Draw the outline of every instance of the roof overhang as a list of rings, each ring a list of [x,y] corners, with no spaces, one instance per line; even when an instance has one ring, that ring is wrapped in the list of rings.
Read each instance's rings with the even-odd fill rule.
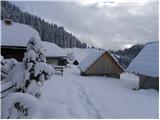
[[[52,58],[56,59],[54,58],[67,58],[67,56],[47,56],[46,54],[46,58],[52,59]]]
[[[1,45],[1,49],[2,48],[15,49],[27,49],[27,47],[25,46],[11,46]]]

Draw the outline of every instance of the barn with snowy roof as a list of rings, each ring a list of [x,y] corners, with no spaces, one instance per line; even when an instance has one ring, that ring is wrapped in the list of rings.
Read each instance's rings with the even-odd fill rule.
[[[130,72],[137,74],[139,77],[139,88],[142,89],[146,89],[153,88],[159,90],[159,42],[157,41],[155,42],[151,42],[146,44],[145,46],[127,68],[127,71]]]
[[[55,44],[53,43],[43,41],[42,43],[44,48],[44,53],[47,59],[46,58],[47,62],[47,63],[51,64],[60,65],[66,65],[67,63],[67,57],[65,53],[63,48],[61,48]]]
[[[26,47],[28,40],[29,40],[33,37],[40,39],[40,37],[37,31],[31,27],[27,25],[14,22],[10,20],[2,20],[1,23],[1,55],[4,56],[5,59],[10,58],[14,58],[19,61],[22,61],[22,59],[24,56],[24,52],[26,52]],[[66,65],[67,61],[65,53],[62,48],[53,43],[47,42],[42,41],[43,46],[45,55],[46,55],[46,59],[48,63],[59,65]]]
[[[114,57],[112,57],[112,55],[107,51],[100,50],[100,51],[95,52],[90,54],[81,62],[80,63],[78,66],[79,70],[80,68],[81,74],[82,75],[87,76],[91,75],[95,75],[106,76],[111,77],[120,78],[120,74],[125,71],[124,70],[122,67]]]

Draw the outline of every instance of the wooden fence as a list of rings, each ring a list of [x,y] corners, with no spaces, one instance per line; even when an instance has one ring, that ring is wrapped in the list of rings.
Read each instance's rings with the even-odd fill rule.
[[[1,66],[1,100],[3,98],[9,94],[15,91],[14,86],[12,83],[13,82],[7,81],[8,71],[5,67]]]
[[[54,68],[55,72],[53,72],[57,75],[59,75],[63,76],[64,68],[65,67],[59,66],[54,66]]]

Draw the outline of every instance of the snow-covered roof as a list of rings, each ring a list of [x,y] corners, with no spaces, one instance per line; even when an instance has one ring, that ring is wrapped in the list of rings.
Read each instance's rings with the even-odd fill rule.
[[[27,46],[27,42],[33,37],[35,37],[39,39],[40,39],[40,37],[37,31],[31,27],[27,25],[14,22],[10,22],[12,23],[10,24],[9,25],[4,22],[6,21],[1,21],[1,29],[2,27],[1,34],[2,35],[1,44],[3,46],[10,46],[25,47]],[[55,57],[66,56],[64,50],[56,45],[57,44],[46,42],[42,42],[43,46],[43,47],[45,50],[44,52],[47,57],[53,57],[53,56]]]
[[[61,48],[55,44],[54,43],[46,42],[42,41],[44,42],[42,42],[44,50],[44,54],[48,57],[62,57],[66,56],[65,52],[63,48]]]
[[[80,63],[78,66],[79,69],[83,72],[87,70],[101,55],[105,52],[106,52],[108,51],[103,50],[98,50],[100,51],[95,51],[95,52],[90,54],[81,62]],[[123,69],[121,66],[117,61],[109,52],[107,53],[110,55],[117,64],[120,68],[121,67],[121,69],[125,70]]]
[[[118,59],[120,56],[113,54],[109,53],[109,55],[111,55],[113,59],[124,72],[125,70],[119,62]]]
[[[83,60],[79,63],[78,67],[83,73],[86,69],[87,71],[88,66],[89,68],[101,55],[106,51],[97,51],[97,52],[90,54]]]
[[[91,48],[65,48],[66,55],[68,52],[73,52],[75,59],[76,60],[80,63],[81,62],[85,59],[88,55],[93,53],[93,54],[98,51],[99,51],[99,50]]]
[[[127,69],[128,72],[132,72],[138,74],[150,76],[154,77],[158,77],[159,75],[159,42],[157,41],[158,42],[154,42],[146,44],[145,46],[136,57],[131,63]]]
[[[26,47],[28,40],[29,40],[33,37],[40,38],[38,32],[34,29],[31,27],[27,25],[14,22],[11,22],[11,24],[6,24],[4,20],[2,21],[1,22],[1,45],[4,46],[15,46]]]

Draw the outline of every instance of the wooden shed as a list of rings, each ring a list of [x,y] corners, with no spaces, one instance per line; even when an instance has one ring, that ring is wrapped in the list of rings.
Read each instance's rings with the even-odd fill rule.
[[[87,76],[92,75],[96,76],[97,75],[102,76],[106,76],[111,77],[120,78],[120,75],[123,71],[124,73],[124,70],[120,64],[116,61],[108,51],[98,51],[96,52],[91,54],[86,57],[78,66],[81,72],[81,75]]]
[[[159,43],[158,41],[156,42],[151,42],[146,44],[145,46],[127,68],[127,71],[130,72],[134,73],[139,76],[139,89],[147,89],[152,88],[158,90],[159,90]]]
[[[61,48],[55,44],[53,43],[43,41],[42,43],[44,48],[44,51],[46,58],[47,63],[56,65],[65,66],[67,63],[67,54],[66,56],[65,52],[63,48]]]

